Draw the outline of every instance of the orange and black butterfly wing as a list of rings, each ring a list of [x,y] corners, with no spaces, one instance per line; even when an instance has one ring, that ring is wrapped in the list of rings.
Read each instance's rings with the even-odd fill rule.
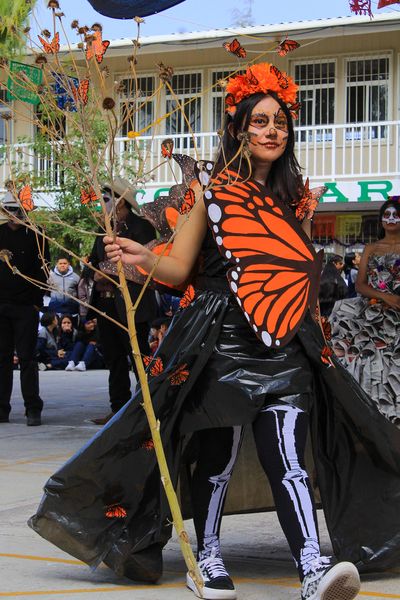
[[[105,40],[103,41],[102,42],[101,47],[99,52],[95,54],[96,58],[96,60],[99,64],[103,61],[104,55],[110,44],[110,42],[109,40]]]
[[[34,205],[32,195],[32,190],[30,186],[26,185],[21,188],[21,189],[18,194],[18,197],[21,205],[23,209],[27,212],[31,211],[34,209]]]
[[[195,194],[193,189],[189,187],[187,191],[185,193],[182,204],[180,210],[181,215],[187,214],[191,211],[195,203]]]
[[[47,54],[53,53],[52,44],[42,37],[43,36],[38,35],[38,38],[42,46],[44,52]]]
[[[288,39],[286,39],[279,43],[279,44],[277,48],[277,53],[278,51],[279,56],[283,57],[285,56],[290,52],[295,50],[300,47],[300,45],[297,41]]]
[[[218,176],[212,189],[205,192],[205,201],[211,229],[221,254],[233,264],[227,275],[231,289],[255,333],[267,346],[282,347],[292,339],[301,323],[307,310],[314,301],[313,290],[317,283],[318,273],[316,254],[311,242],[301,228],[290,208],[270,197],[265,187],[253,181],[243,182],[237,173],[228,170]]]
[[[89,82],[89,79],[84,79],[79,82],[78,87],[72,86],[72,92],[75,102],[76,103],[81,102],[85,107],[88,101]]]
[[[238,38],[234,38],[231,42],[227,42],[223,43],[223,47],[229,52],[233,54],[234,54],[240,58],[244,58],[248,55],[246,51],[237,39]]]
[[[274,73],[278,80],[278,83],[282,89],[287,89],[289,85],[289,83],[288,78],[274,65],[270,65],[270,70]]]

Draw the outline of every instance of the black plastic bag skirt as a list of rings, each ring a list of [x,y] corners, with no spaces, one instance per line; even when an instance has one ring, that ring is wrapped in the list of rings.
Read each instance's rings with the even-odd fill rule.
[[[380,414],[352,377],[335,361],[336,368],[327,366],[320,358],[324,342],[319,328],[308,314],[294,340],[282,350],[267,349],[255,336],[228,294],[217,291],[201,291],[189,307],[178,313],[154,360],[148,367],[149,383],[156,415],[161,424],[161,434],[173,482],[177,482],[180,464],[182,433],[209,427],[221,427],[248,423],[254,420],[263,405],[280,402],[288,402],[310,412],[313,451],[322,501],[334,551],[339,559],[352,561],[362,570],[384,569],[399,562],[400,556],[400,431]],[[135,558],[158,552],[171,536],[170,514],[161,482],[139,391],[103,429],[48,480],[40,506],[28,524],[40,535],[70,554],[94,567],[103,560],[117,572],[135,578],[135,569],[130,571],[125,566]],[[159,564],[152,576],[142,576],[139,569],[137,579],[156,580],[162,571]]]

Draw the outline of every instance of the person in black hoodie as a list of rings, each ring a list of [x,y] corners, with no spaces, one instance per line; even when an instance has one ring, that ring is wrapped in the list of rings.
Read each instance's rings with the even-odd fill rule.
[[[129,337],[126,332],[106,318],[94,313],[89,310],[87,318],[97,317],[100,341],[102,347],[104,360],[109,371],[109,392],[111,408],[111,412],[104,417],[92,419],[94,423],[100,425],[107,423],[118,410],[131,398],[130,362],[136,374]],[[156,233],[152,225],[146,220],[139,216],[140,209],[135,198],[135,192],[127,180],[117,177],[103,188],[105,203],[110,206],[113,194],[116,201],[116,226],[120,236],[145,244],[156,238]],[[126,326],[126,315],[125,306],[120,290],[107,279],[95,272],[94,283],[90,304]],[[149,323],[156,318],[158,309],[154,290],[146,289],[135,316],[136,327],[139,346],[142,354],[150,355],[150,350],[148,340],[150,328]],[[102,270],[106,269],[103,237],[97,236],[89,260],[93,266]],[[133,303],[137,299],[141,290],[141,285],[128,281],[129,290]]]
[[[341,274],[344,267],[344,259],[339,255],[333,255],[328,261],[321,275],[319,296],[321,316],[328,317],[331,313],[334,305],[336,301],[344,299],[347,295],[348,289],[345,281]]]
[[[15,349],[19,358],[21,388],[27,420],[27,425],[32,426],[40,425],[43,402],[39,394],[38,367],[35,354],[38,332],[39,310],[43,302],[43,292],[38,287],[12,271],[4,260],[0,260],[0,423],[8,423],[11,409],[11,396],[13,384],[13,357]],[[43,259],[48,262],[50,258],[48,244],[43,238],[18,221],[24,220],[24,214],[10,190],[1,203],[0,210],[8,220],[0,226],[0,251],[8,255],[11,265],[15,266],[22,274],[46,284],[47,279],[43,266]]]

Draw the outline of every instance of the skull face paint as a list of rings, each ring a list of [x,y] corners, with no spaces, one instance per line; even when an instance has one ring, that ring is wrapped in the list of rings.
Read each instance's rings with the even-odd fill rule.
[[[391,206],[389,206],[385,211],[382,217],[382,223],[387,224],[392,224],[396,225],[400,224],[400,217],[398,212],[395,207]]]

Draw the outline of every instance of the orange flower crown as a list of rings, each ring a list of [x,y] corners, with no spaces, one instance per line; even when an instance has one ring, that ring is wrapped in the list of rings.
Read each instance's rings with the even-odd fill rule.
[[[227,95],[225,99],[226,110],[232,117],[236,111],[236,105],[242,100],[258,92],[267,93],[272,90],[275,94],[288,105],[289,109],[297,107],[296,102],[297,98],[298,86],[289,75],[270,63],[259,63],[251,66],[246,70],[246,74],[234,76],[229,79],[226,88]]]

